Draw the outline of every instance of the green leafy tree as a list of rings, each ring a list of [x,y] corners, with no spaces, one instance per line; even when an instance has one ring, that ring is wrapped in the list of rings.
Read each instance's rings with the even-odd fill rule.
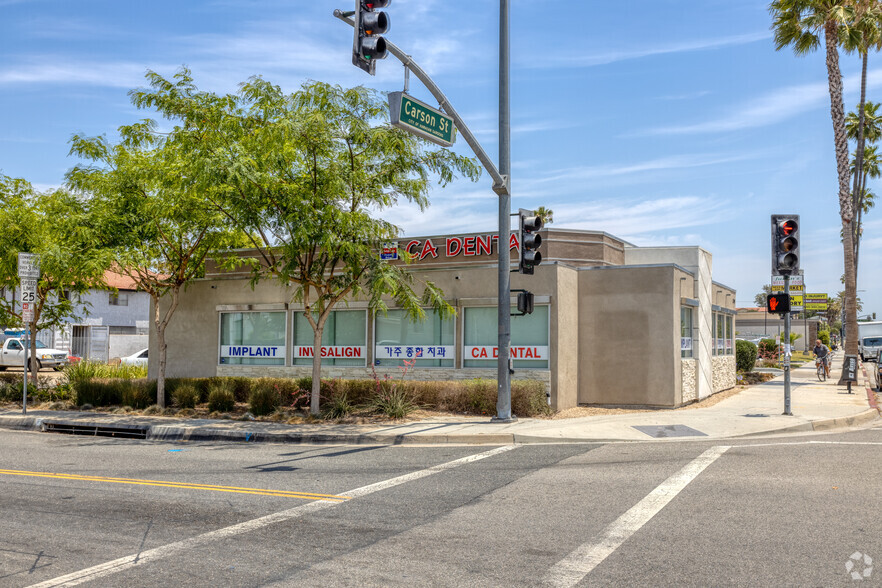
[[[546,206],[540,206],[535,210],[535,214],[541,218],[544,224],[553,224],[553,210],[545,207]]]
[[[80,312],[86,312],[83,296],[89,289],[104,288],[103,275],[110,262],[107,252],[103,251],[90,228],[92,215],[88,202],[63,189],[46,192],[35,191],[28,181],[0,176],[0,254],[0,286],[4,295],[0,297],[0,318],[6,326],[25,325],[34,333],[81,319]],[[14,293],[20,286],[17,262],[18,252],[39,254],[41,275],[37,283],[34,320],[27,325],[23,324],[20,303],[6,293]],[[30,365],[35,381],[39,363],[36,353],[36,337],[30,337]]]
[[[757,307],[766,307],[767,303],[767,299],[768,295],[772,292],[770,285],[764,285],[761,292],[755,295],[755,303]]]
[[[876,3],[869,0],[773,0],[769,7],[773,20],[774,39],[777,51],[791,45],[796,55],[804,55],[817,49],[821,44],[822,34],[826,53],[826,66],[833,128],[836,165],[839,189],[838,195],[843,236],[845,283],[846,329],[846,353],[857,354],[857,326],[855,305],[856,285],[854,238],[855,207],[850,186],[849,156],[842,91],[842,77],[840,68],[838,47],[842,37],[859,35],[861,30],[860,22],[867,10],[866,6]],[[858,153],[862,155],[863,145],[859,144]],[[858,170],[863,165],[858,161]],[[863,119],[863,108],[859,116]]]
[[[95,213],[92,230],[113,255],[115,271],[129,277],[139,289],[149,294],[152,302],[152,318],[158,345],[157,404],[165,407],[165,376],[167,360],[166,330],[174,315],[182,288],[203,274],[206,257],[229,247],[242,244],[246,241],[207,200],[190,176],[188,154],[155,133],[151,123],[119,127],[122,142],[112,146],[102,137],[89,138],[76,135],[71,139],[71,153],[91,162],[75,166],[66,177],[71,188],[92,198]]]
[[[413,275],[404,267],[379,261],[378,251],[381,243],[398,237],[399,228],[375,215],[404,199],[426,208],[431,178],[436,177],[443,186],[460,174],[476,181],[481,171],[474,161],[446,149],[426,149],[428,143],[388,124],[388,107],[380,95],[363,87],[347,89],[319,82],[309,82],[291,95],[260,78],[251,78],[232,96],[199,91],[186,68],[170,80],[149,72],[150,89],[132,93],[134,103],[141,108],[153,108],[176,124],[166,140],[188,155],[189,172],[230,223],[247,233],[258,255],[250,261],[254,281],[272,277],[293,290],[292,300],[304,305],[304,315],[314,331],[311,412],[318,415],[321,367],[321,343],[324,326],[335,306],[345,299],[365,297],[373,310],[383,312],[392,300],[416,320],[424,319],[426,306],[444,317],[454,311],[432,282],[424,282],[418,292]]]

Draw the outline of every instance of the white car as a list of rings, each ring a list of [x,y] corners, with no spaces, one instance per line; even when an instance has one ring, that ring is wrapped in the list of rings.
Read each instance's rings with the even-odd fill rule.
[[[144,348],[131,355],[121,358],[120,363],[130,365],[137,365],[148,366],[148,349]]]

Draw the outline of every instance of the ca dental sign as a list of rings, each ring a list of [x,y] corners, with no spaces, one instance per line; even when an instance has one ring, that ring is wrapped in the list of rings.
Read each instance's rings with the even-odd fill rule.
[[[509,355],[511,359],[521,359],[544,360],[549,359],[548,346],[511,346]],[[479,359],[494,359],[498,358],[498,347],[494,346],[464,346],[464,359],[468,360]]]
[[[498,235],[487,234],[462,237],[451,237],[432,239],[414,239],[407,242],[403,249],[416,260],[422,260],[428,257],[437,258],[442,255],[447,258],[461,257],[475,257],[483,255],[491,256],[495,255],[494,250],[498,250]],[[517,234],[513,232],[510,237],[509,250],[519,250],[520,245]]]

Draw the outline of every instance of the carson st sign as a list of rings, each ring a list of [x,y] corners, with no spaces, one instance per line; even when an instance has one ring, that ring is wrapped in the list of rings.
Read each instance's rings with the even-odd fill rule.
[[[452,146],[455,141],[455,127],[451,117],[409,96],[403,92],[394,92],[389,94],[390,118],[392,125],[407,131],[439,145],[446,147]]]

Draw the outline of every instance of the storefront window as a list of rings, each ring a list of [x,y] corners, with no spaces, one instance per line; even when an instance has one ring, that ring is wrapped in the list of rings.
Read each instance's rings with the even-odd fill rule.
[[[732,355],[734,352],[733,327],[733,316],[725,316],[726,330],[726,355]]]
[[[693,312],[691,307],[681,307],[680,322],[680,345],[681,357],[685,358],[689,358],[693,357]]]
[[[549,306],[535,306],[533,314],[511,317],[511,341],[510,348],[514,368],[548,369],[549,363]],[[463,367],[491,368],[497,365],[498,329],[498,315],[496,307],[475,307],[464,309]],[[517,308],[512,308],[512,312],[517,312]]]
[[[221,326],[219,363],[234,365],[284,365],[286,353],[285,343],[286,325],[286,312],[246,312],[244,313],[222,313],[220,319]]]
[[[454,317],[443,320],[429,310],[426,311],[426,318],[422,321],[411,321],[404,310],[389,310],[387,314],[377,313],[375,321],[375,364],[379,366],[401,366],[406,361],[415,361],[414,367],[453,367],[455,354]]]
[[[322,335],[322,365],[349,366],[365,366],[367,357],[366,330],[367,311],[362,310],[336,310],[331,312],[325,323]],[[313,328],[302,312],[295,312],[293,318],[293,365],[312,365],[314,334]]]
[[[714,328],[714,355],[725,355],[725,331],[724,316],[720,313],[714,313],[713,315],[715,327]]]

